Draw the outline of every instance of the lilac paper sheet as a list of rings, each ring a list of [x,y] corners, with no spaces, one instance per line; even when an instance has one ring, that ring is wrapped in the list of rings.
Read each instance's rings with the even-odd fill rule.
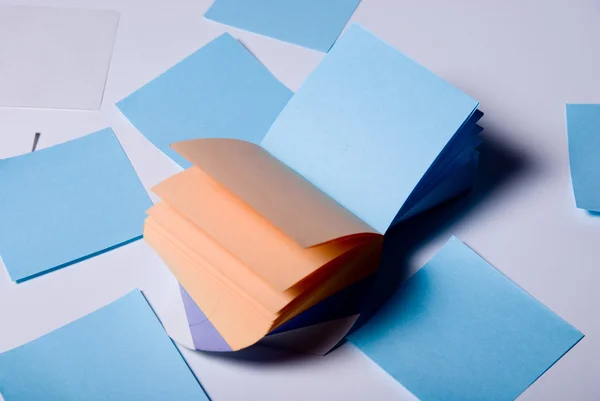
[[[231,347],[226,342],[201,310],[182,286],[180,284],[180,288],[194,346],[196,350],[226,352],[231,351]]]

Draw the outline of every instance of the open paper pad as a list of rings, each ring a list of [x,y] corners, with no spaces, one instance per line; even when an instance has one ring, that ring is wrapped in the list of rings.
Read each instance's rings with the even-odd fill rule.
[[[196,165],[152,189],[163,201],[151,209],[146,223],[145,238],[167,262],[178,279],[233,349],[243,348],[258,341],[270,331],[324,298],[374,272],[378,262],[376,257],[383,237],[257,145],[247,142],[229,139],[200,139],[176,144],[176,149]],[[226,149],[232,158],[224,158]]]
[[[118,12],[103,10],[91,10],[63,8],[10,6],[0,6],[0,106],[78,109],[100,109],[110,63],[119,17]]]
[[[253,344],[268,334],[292,325],[292,329],[325,322],[328,309],[331,320],[355,314],[357,310],[333,307],[315,308],[318,303],[374,274],[378,266],[384,232],[394,223],[435,206],[471,189],[477,164],[478,122],[482,115],[477,109],[477,102],[367,32],[357,25],[350,27],[282,111],[260,145],[235,138],[198,139],[176,143],[172,147],[193,166],[152,189],[163,201],[149,210],[144,236],[175,274],[188,296],[202,310],[202,326],[191,329],[197,349],[236,350]],[[189,320],[199,315],[186,305]]]
[[[408,280],[369,322],[351,335],[348,339],[422,401],[480,400],[514,400],[583,337],[581,333],[524,291],[456,238],[452,238],[434,258]]]
[[[11,278],[18,282],[26,280],[141,238],[145,212],[152,204],[119,142],[110,128],[71,141],[19,156],[0,160],[0,193],[0,254]]]
[[[0,392],[7,401],[28,401],[51,400],[71,401],[138,400],[161,401],[167,400],[196,401],[209,400],[202,388],[167,335],[142,294],[136,290],[116,301],[76,321],[22,346],[0,354]]]

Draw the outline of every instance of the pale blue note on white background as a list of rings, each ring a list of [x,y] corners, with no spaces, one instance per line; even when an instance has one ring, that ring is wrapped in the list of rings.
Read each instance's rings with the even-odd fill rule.
[[[447,143],[477,108],[478,102],[355,24],[350,26],[284,109],[263,140],[263,147],[356,215],[381,232],[386,231],[404,202]]]
[[[527,293],[456,238],[452,238],[433,259],[406,282],[386,305],[363,327],[351,335],[350,340],[399,382],[423,401],[513,400],[526,389],[583,337],[581,333]]]
[[[49,400],[72,401],[130,401],[134,400],[155,401],[175,400],[180,401],[199,401],[209,399],[166,333],[142,294],[136,290],[97,311],[18,348],[0,354],[0,392],[6,401],[34,401]]]
[[[577,207],[583,209],[600,213],[600,104],[567,104],[567,122],[569,157],[572,182]]]
[[[191,167],[190,163],[170,148],[171,143],[198,138],[233,138],[259,143],[293,93],[281,83],[251,54],[229,34],[223,34],[117,104],[117,106],[136,128],[164,153],[184,168]]]
[[[360,2],[360,0],[245,0],[215,0],[210,9],[206,12],[205,17],[218,22],[277,39],[324,52],[328,51],[334,43],[351,17]]]
[[[67,265],[141,238],[146,211],[152,203],[119,142],[111,129],[107,129],[55,146],[0,161],[0,255],[12,280],[19,282]]]

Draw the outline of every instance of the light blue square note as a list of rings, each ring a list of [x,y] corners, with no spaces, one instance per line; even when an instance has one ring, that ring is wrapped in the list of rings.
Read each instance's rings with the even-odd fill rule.
[[[223,34],[117,104],[118,108],[141,133],[165,154],[185,169],[192,165],[171,148],[170,143],[199,138],[234,138],[259,143],[293,93],[281,83],[251,54],[229,34]]]
[[[148,196],[118,140],[111,129],[107,129],[55,146],[0,161],[0,254],[12,280],[20,282],[73,263],[138,239],[142,237],[145,212],[152,204]]]
[[[382,233],[386,231],[407,199],[447,145],[453,149],[448,158],[463,147],[460,143],[450,143],[462,126],[474,115],[479,103],[359,26],[355,24],[350,26],[289,102],[261,143],[264,148],[350,211]]]
[[[453,237],[436,256],[406,282],[386,305],[363,327],[351,335],[350,340],[394,378],[423,401],[484,400],[512,401],[525,390],[583,337],[581,333],[523,290],[457,239]]]
[[[568,145],[572,183],[577,207],[583,209],[600,213],[600,104],[568,104],[566,108],[567,116]]]
[[[219,0],[215,0],[210,9],[206,12],[205,17],[218,22],[277,39],[324,52],[329,50],[351,17],[361,0]]]
[[[72,401],[132,401],[136,400],[153,401],[175,400],[180,401],[203,401],[209,399],[166,333],[142,294],[137,290],[93,313],[22,346],[0,354],[0,392],[6,401],[34,401],[49,400]]]

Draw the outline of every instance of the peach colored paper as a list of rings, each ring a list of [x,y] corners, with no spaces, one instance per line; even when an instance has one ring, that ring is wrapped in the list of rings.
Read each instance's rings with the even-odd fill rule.
[[[163,200],[149,210],[144,232],[146,240],[164,260],[190,296],[233,350],[244,348],[258,342],[271,331],[327,297],[375,272],[378,266],[383,239],[381,235],[260,147],[243,141],[227,139],[199,139],[176,144],[172,147],[195,165],[161,183],[152,190]]]
[[[193,167],[160,183],[152,189],[162,200],[205,232],[262,278],[279,291],[285,291],[311,275],[319,268],[349,249],[347,241],[331,241],[307,248],[303,247],[280,231],[269,221],[197,167]],[[355,233],[373,239],[381,236],[370,233]]]
[[[278,228],[302,247],[309,247],[345,237],[364,233],[379,234],[375,230],[329,197],[258,145],[240,140],[214,138],[210,139],[198,139],[174,143],[171,147],[196,166],[222,185]]]

